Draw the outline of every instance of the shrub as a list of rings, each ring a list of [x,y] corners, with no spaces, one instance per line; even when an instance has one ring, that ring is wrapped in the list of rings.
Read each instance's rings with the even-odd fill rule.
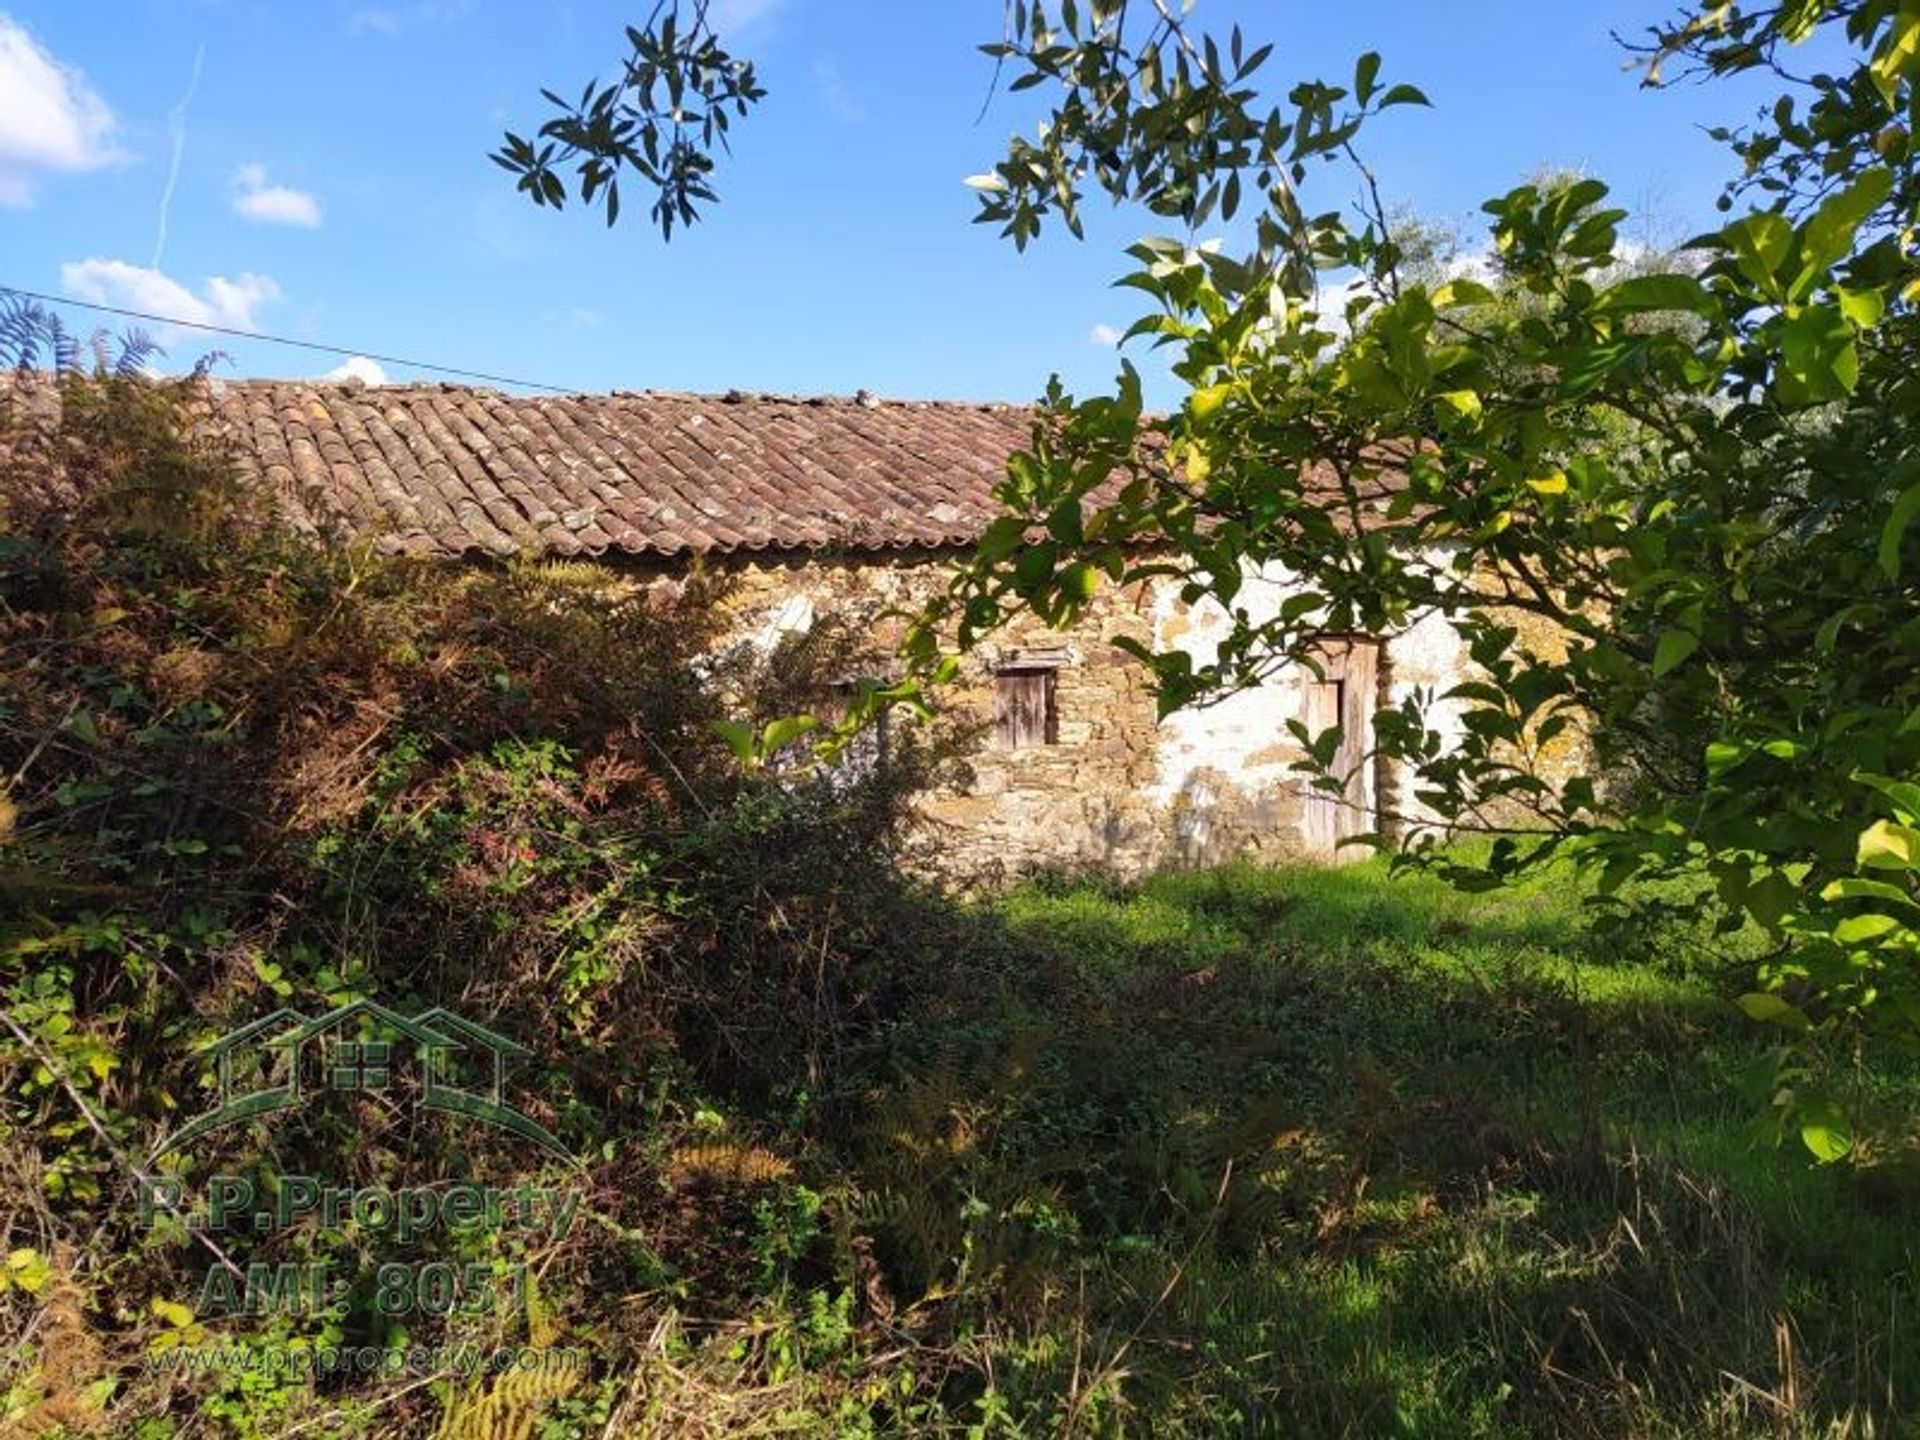
[[[158,1139],[209,1103],[202,1044],[284,1004],[309,1013],[367,996],[407,1013],[444,1005],[530,1047],[515,1087],[528,1114],[589,1162],[583,1178],[605,1226],[578,1230],[541,1261],[555,1294],[658,1277],[641,1218],[662,1202],[671,1155],[730,1103],[796,1107],[835,1088],[847,1046],[886,1021],[912,989],[885,957],[907,954],[924,910],[898,877],[907,799],[941,757],[935,731],[898,733],[888,764],[861,772],[745,771],[713,733],[722,713],[782,714],[820,686],[804,655],[763,656],[724,645],[723,579],[649,588],[601,568],[520,562],[460,566],[394,558],[293,529],[192,422],[195,387],[102,376],[17,379],[9,389],[0,557],[0,1147],[7,1180],[8,1245],[84,1296],[82,1332],[123,1380],[142,1349],[172,1338],[166,1317],[207,1262],[331,1263],[356,1275],[410,1254],[362,1226],[224,1237],[218,1258],[165,1225],[150,1234],[137,1223],[131,1188]],[[162,1164],[183,1176],[305,1174],[389,1186],[539,1177],[540,1154],[511,1136],[446,1125],[370,1096],[266,1126],[229,1128]],[[403,1330],[358,1285],[343,1312],[276,1336],[278,1341],[389,1343]],[[233,1374],[146,1380],[140,1403],[173,1409],[242,1383]],[[28,1416],[87,1413],[43,1356]],[[480,1234],[451,1241],[458,1260],[518,1262],[507,1242]],[[465,1332],[415,1317],[412,1343]],[[251,1425],[272,1405],[221,1401]],[[813,650],[849,645],[823,631]]]

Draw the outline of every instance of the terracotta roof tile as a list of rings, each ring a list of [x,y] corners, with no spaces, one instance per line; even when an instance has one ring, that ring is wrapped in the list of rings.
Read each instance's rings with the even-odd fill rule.
[[[412,551],[677,554],[692,550],[938,547],[969,543],[997,512],[991,491],[1003,475],[1005,457],[1028,440],[1032,412],[1015,406],[790,397],[653,393],[526,398],[440,385],[377,387],[319,382],[238,381],[212,385],[214,418],[244,468],[282,489],[302,523],[316,523],[325,510],[388,548]]]
[[[1028,443],[1034,416],[1029,408],[1004,405],[812,397],[630,393],[523,398],[459,386],[216,380],[208,385],[212,421],[243,469],[273,487],[302,529],[339,521],[387,549],[412,553],[679,554],[760,550],[945,548],[970,545],[1000,510],[992,495],[1010,454]],[[0,375],[0,387],[23,383]]]

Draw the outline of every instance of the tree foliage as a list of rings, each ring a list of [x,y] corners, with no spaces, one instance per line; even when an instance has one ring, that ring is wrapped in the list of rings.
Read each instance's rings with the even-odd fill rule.
[[[570,103],[549,89],[541,93],[554,112],[531,141],[509,131],[492,160],[517,177],[517,188],[537,205],[564,208],[569,191],[560,169],[574,164],[580,203],[601,204],[610,227],[620,214],[620,173],[627,170],[655,192],[651,217],[669,239],[676,223],[690,226],[699,217],[699,207],[718,198],[711,181],[716,152],[728,149],[730,125],[764,97],[751,63],[726,52],[708,16],[710,0],[657,0],[644,24],[625,28],[629,51],[614,82],[587,81],[577,102]]]
[[[1186,396],[1171,415],[1146,415],[1131,366],[1114,396],[1078,401],[1054,390],[1031,452],[1015,459],[1002,495],[1008,506],[952,600],[963,644],[1020,605],[1066,621],[1097,587],[1170,572],[1235,620],[1214,664],[1150,654],[1164,710],[1196,703],[1300,660],[1321,631],[1391,632],[1432,614],[1446,617],[1477,666],[1475,679],[1378,715],[1377,750],[1417,775],[1416,796],[1388,843],[1470,885],[1497,884],[1562,853],[1589,865],[1616,906],[1637,880],[1680,881],[1691,911],[1727,928],[1760,925],[1779,942],[1746,1009],[1796,1031],[1866,1024],[1910,1034],[1920,1017],[1915,896],[1920,757],[1917,414],[1913,142],[1920,13],[1888,2],[1765,8],[1713,5],[1656,34],[1653,62],[1709,75],[1773,65],[1818,30],[1847,57],[1843,73],[1799,80],[1759,129],[1728,133],[1748,168],[1725,202],[1736,218],[1686,247],[1697,264],[1621,276],[1620,212],[1594,179],[1518,187],[1484,206],[1504,286],[1409,280],[1383,215],[1325,216],[1293,236],[1325,269],[1358,277],[1337,313],[1262,247],[1239,258],[1174,240],[1139,245],[1129,283],[1155,303],[1135,329],[1169,350]],[[1818,1154],[1844,1154],[1847,1128],[1830,1100],[1785,1084],[1779,1108]],[[1235,603],[1251,571],[1299,576],[1302,590],[1270,619]],[[1486,865],[1465,867],[1438,843],[1463,828],[1500,832]],[[1573,773],[1544,759],[1571,735],[1587,740]],[[1373,65],[1363,59],[1350,92],[1365,95]]]
[[[1152,302],[1129,333],[1167,351],[1184,397],[1171,414],[1149,415],[1131,362],[1108,396],[1049,392],[1029,450],[1011,461],[997,521],[945,606],[918,630],[916,657],[933,665],[947,624],[967,646],[1020,606],[1067,623],[1100,587],[1169,574],[1233,618],[1215,660],[1143,652],[1167,712],[1261,680],[1329,631],[1389,632],[1442,616],[1475,662],[1476,677],[1443,693],[1422,693],[1376,718],[1377,755],[1412,767],[1416,793],[1380,843],[1469,885],[1497,885],[1559,854],[1594,868],[1603,903],[1625,911],[1636,881],[1678,881],[1686,909],[1725,928],[1759,925],[1778,941],[1747,1009],[1796,1031],[1863,1024],[1912,1034],[1920,1017],[1920,676],[1920,458],[1915,435],[1920,11],[1901,0],[1716,1],[1685,10],[1635,43],[1649,86],[1765,71],[1784,94],[1751,126],[1719,130],[1744,169],[1718,202],[1729,222],[1689,243],[1686,264],[1622,268],[1621,221],[1600,180],[1571,178],[1519,185],[1484,205],[1500,285],[1423,274],[1404,251],[1360,145],[1377,111],[1425,98],[1363,55],[1346,84],[1301,83],[1276,105],[1257,82],[1271,48],[1200,32],[1184,6],[1015,0],[991,54],[1012,90],[1048,87],[1049,119],[974,183],[984,219],[1024,246],[1051,218],[1075,233],[1088,190],[1184,223],[1187,236],[1141,242],[1122,281]],[[1849,1143],[1828,1102],[1783,1085],[1779,1109],[1825,1155]],[[1303,199],[1318,161],[1350,166],[1361,200],[1318,214]],[[1292,575],[1300,591],[1272,617],[1239,604],[1249,574]],[[1498,833],[1486,863],[1466,866],[1439,843],[1465,829]],[[1196,228],[1243,212],[1240,247],[1194,243]],[[1814,53],[1838,54],[1831,70],[1797,70]]]

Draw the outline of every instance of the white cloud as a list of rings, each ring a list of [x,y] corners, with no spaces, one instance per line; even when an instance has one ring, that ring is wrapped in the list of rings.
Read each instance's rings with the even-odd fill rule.
[[[357,9],[349,17],[346,28],[353,39],[374,33],[389,38],[397,37],[407,30],[418,27],[453,24],[463,19],[472,8],[472,0],[416,0],[416,3],[399,6],[368,6]]]
[[[1447,279],[1465,279],[1488,285],[1494,284],[1500,277],[1500,264],[1491,251],[1475,251],[1455,256],[1447,265],[1444,272]],[[1622,246],[1620,253],[1624,260],[1628,246]]]
[[[280,287],[270,278],[246,272],[232,279],[211,276],[197,293],[159,270],[138,266],[124,261],[92,258],[61,266],[61,288],[78,299],[98,304],[111,305],[193,325],[210,325],[246,331],[258,329],[256,313],[261,306],[280,297]],[[179,337],[178,328],[163,328],[159,338],[166,344]]]
[[[7,14],[0,12],[0,205],[22,207],[32,203],[35,180],[45,172],[90,170],[121,158],[112,140],[117,123],[110,109],[78,68],[60,62]]]
[[[388,10],[370,8],[357,11],[350,17],[348,26],[349,34],[356,38],[364,34],[376,33],[388,36],[397,36],[402,28],[400,18]]]
[[[816,90],[829,113],[843,125],[860,125],[866,118],[865,111],[847,87],[834,61],[820,58],[812,66],[812,77]]]
[[[380,364],[364,356],[355,355],[320,377],[322,380],[336,382],[358,381],[370,386],[383,386],[391,383],[388,375]]]
[[[242,217],[262,223],[317,229],[323,221],[320,201],[312,193],[281,185],[269,184],[264,167],[257,163],[241,166],[234,178],[235,192],[233,210]]]
[[[1089,343],[1098,346],[1111,348],[1118,346],[1123,338],[1123,332],[1116,327],[1105,323],[1098,323],[1091,328],[1088,334]]]
[[[708,22],[723,43],[730,49],[729,38],[736,38],[753,28],[779,8],[784,0],[712,0],[707,11]]]

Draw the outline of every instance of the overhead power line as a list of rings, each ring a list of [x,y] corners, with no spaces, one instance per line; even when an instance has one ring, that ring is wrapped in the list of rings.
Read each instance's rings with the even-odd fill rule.
[[[349,358],[359,358],[462,378],[562,394],[581,393],[576,389],[407,358],[262,333],[58,296],[0,283],[0,294],[11,294],[56,305],[71,306],[105,314],[285,346]]]

